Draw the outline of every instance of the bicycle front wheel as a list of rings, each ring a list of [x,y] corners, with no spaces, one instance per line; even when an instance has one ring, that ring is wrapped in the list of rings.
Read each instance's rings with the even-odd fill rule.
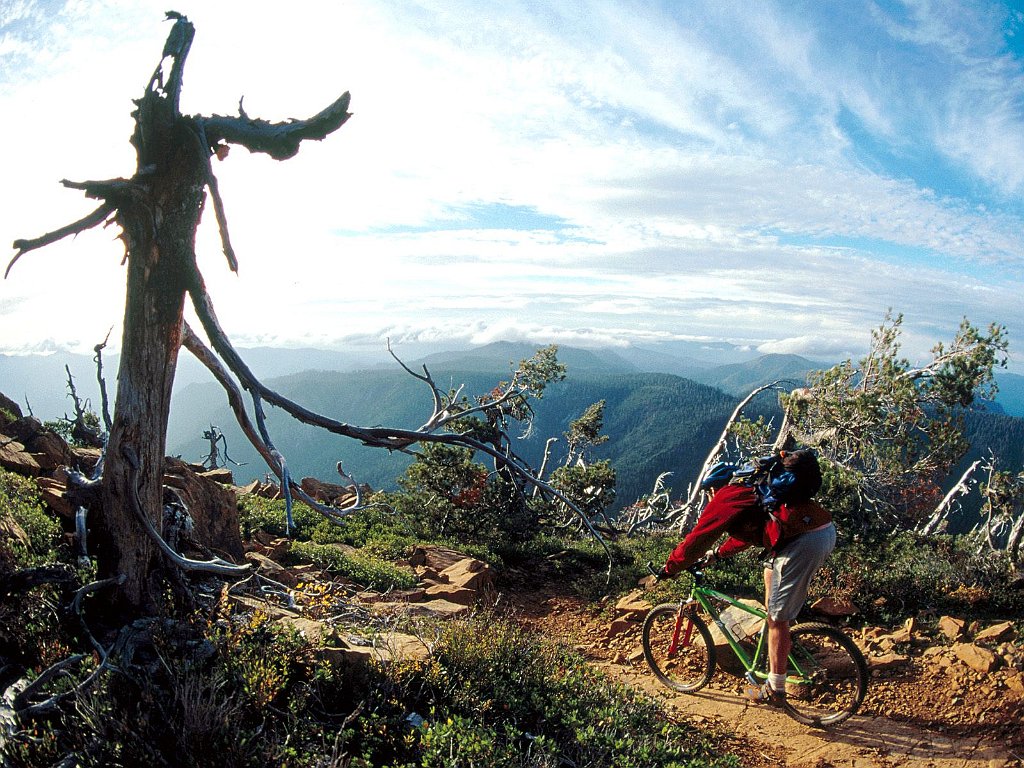
[[[787,696],[785,710],[790,716],[802,724],[821,727],[837,724],[854,715],[865,697],[868,681],[867,665],[861,652],[849,637],[836,628],[823,624],[812,623],[795,626],[791,631],[792,645],[786,686]]]
[[[691,611],[681,611],[679,604],[663,604],[655,607],[648,614],[643,625],[642,640],[645,659],[657,678],[666,686],[676,691],[693,692],[702,688],[711,680],[715,667],[715,647],[709,629],[702,619]]]

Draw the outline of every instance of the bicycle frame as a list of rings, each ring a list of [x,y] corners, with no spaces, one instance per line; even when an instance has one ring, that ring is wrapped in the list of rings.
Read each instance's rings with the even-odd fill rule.
[[[679,635],[682,630],[683,620],[688,608],[695,611],[695,605],[702,607],[717,627],[746,671],[747,677],[753,682],[766,679],[766,673],[757,669],[765,649],[767,630],[767,623],[763,624],[757,634],[757,643],[751,656],[721,618],[721,614],[713,600],[739,609],[762,620],[766,619],[765,612],[745,604],[733,597],[713,589],[699,585],[695,582],[688,598],[681,601],[669,653],[674,653],[679,646]],[[689,643],[693,627],[692,622],[687,622],[683,642],[683,648]]]
[[[722,634],[734,654],[743,666],[748,680],[755,685],[767,679],[767,659],[762,660],[762,653],[766,653],[767,625],[767,612],[743,603],[736,598],[700,584],[700,576],[694,573],[695,579],[689,596],[681,601],[669,651],[674,654],[679,646],[679,636],[687,609],[695,610],[695,605],[702,607]],[[747,651],[722,619],[720,611],[713,600],[741,610],[762,620],[761,628],[757,633],[757,641],[752,655]],[[791,653],[788,658],[789,665],[798,675],[797,679],[790,678],[789,682],[806,682],[806,676],[797,658]],[[693,626],[691,622],[687,622],[682,644],[684,648],[689,644]]]

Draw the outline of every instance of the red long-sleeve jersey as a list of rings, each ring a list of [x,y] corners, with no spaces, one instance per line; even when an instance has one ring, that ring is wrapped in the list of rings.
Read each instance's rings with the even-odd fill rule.
[[[683,541],[678,544],[664,564],[667,574],[674,575],[691,566],[706,552],[724,532],[730,536],[719,549],[719,556],[727,557],[752,545],[769,546],[765,531],[767,517],[752,487],[743,485],[727,485],[717,491],[700,516],[696,524]]]

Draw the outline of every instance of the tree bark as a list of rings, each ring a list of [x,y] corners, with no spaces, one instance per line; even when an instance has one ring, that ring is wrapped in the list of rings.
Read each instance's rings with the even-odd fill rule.
[[[195,140],[182,125],[165,144],[165,156],[153,158],[159,170],[148,180],[146,193],[135,204],[119,207],[118,220],[125,234],[128,261],[126,303],[116,401],[103,478],[102,524],[109,535],[96,538],[103,550],[97,552],[100,579],[121,574],[126,578],[115,596],[130,611],[151,612],[155,608],[149,574],[157,569],[160,554],[140,526],[133,497],[137,487],[139,505],[158,531],[161,527],[163,459],[172,388],[182,333],[183,310],[189,277],[194,269],[194,240],[204,200],[205,161]],[[138,468],[133,467],[130,457],[138,457]]]

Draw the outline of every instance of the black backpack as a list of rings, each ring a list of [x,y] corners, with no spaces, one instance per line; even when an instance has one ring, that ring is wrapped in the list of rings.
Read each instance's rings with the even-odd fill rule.
[[[805,501],[814,496],[822,485],[822,473],[815,453],[810,448],[791,451],[781,451],[777,454],[756,459],[753,464],[736,472],[734,477],[744,483],[752,485],[756,490],[763,506],[771,512],[781,503]]]

